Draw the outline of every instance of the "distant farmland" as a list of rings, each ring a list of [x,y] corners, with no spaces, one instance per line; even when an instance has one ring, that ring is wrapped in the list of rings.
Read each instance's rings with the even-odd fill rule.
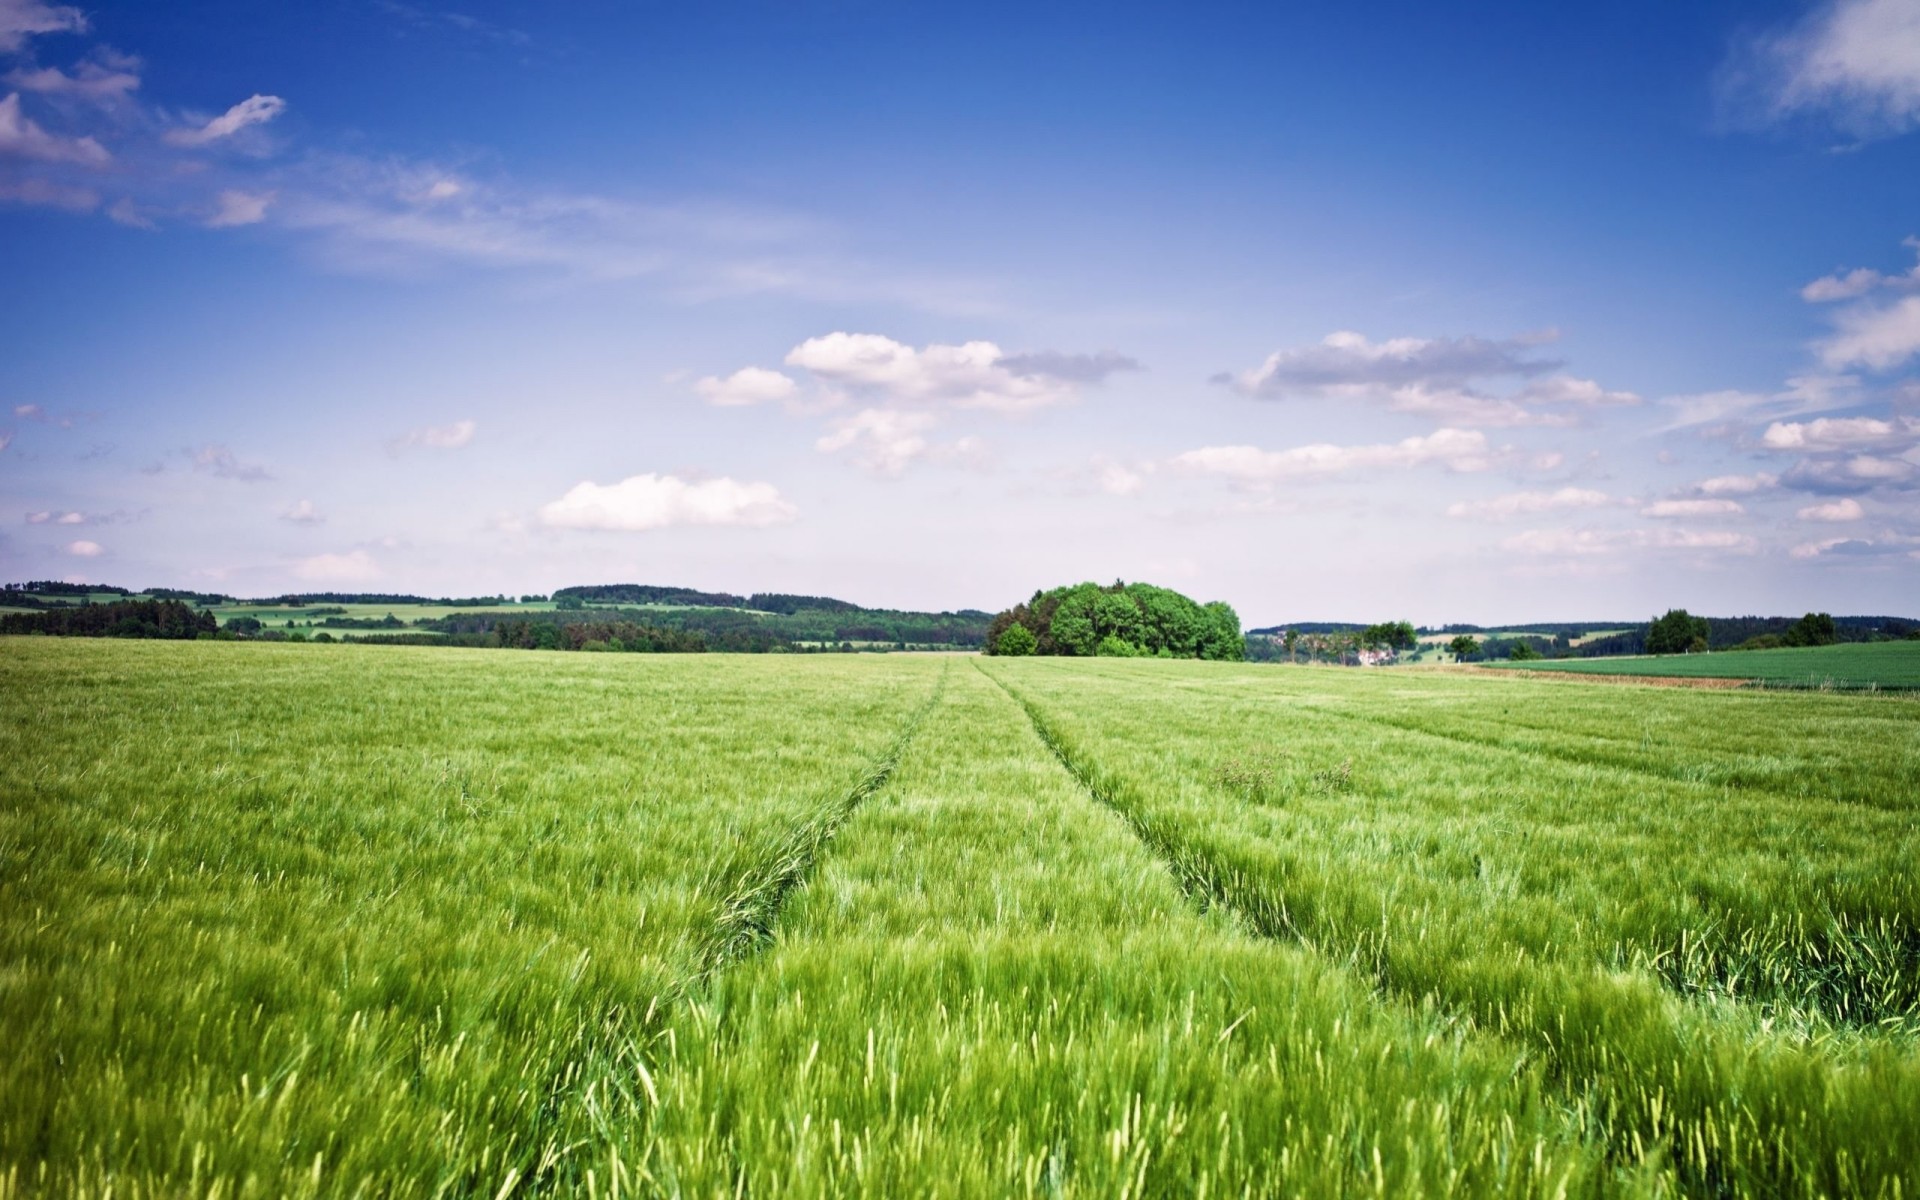
[[[0,638],[0,1196],[993,1196],[1915,1197],[1920,1180],[1920,704],[1906,697],[1603,687],[1436,671],[1300,669],[1185,661],[888,656],[604,655],[391,646]]]
[[[1493,664],[1497,667],[1599,674],[1754,680],[1779,687],[1920,688],[1920,640],[1842,644],[1820,647],[1727,651],[1701,654],[1531,661]]]

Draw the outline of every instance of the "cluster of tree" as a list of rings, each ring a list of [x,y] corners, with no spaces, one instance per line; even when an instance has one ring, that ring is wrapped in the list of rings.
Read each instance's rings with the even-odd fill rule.
[[[985,630],[985,652],[998,655],[1142,656],[1195,658],[1238,661],[1245,657],[1245,642],[1236,612],[1222,601],[1202,605],[1177,592],[1142,583],[1126,584],[1117,581],[1109,587],[1086,583],[1035,593],[1030,600],[994,616]]]
[[[1710,645],[1711,627],[1706,619],[1691,616],[1685,609],[1672,609],[1651,622],[1646,632],[1645,652],[1652,655],[1706,652]]]
[[[616,651],[642,653],[700,653],[708,650],[707,640],[701,635],[628,621],[588,621],[562,622],[513,619],[499,622],[492,631],[491,644],[502,648],[589,651]]]
[[[97,604],[50,607],[44,611],[0,615],[0,634],[36,634],[52,636],[190,639],[216,633],[217,621],[211,613],[174,600],[125,600]]]

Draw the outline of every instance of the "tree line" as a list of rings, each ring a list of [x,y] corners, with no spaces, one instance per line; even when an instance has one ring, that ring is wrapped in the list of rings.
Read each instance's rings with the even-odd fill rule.
[[[0,634],[16,634],[73,637],[101,637],[187,639],[215,635],[218,623],[212,613],[175,600],[127,600],[95,604],[52,607],[40,612],[0,614]]]

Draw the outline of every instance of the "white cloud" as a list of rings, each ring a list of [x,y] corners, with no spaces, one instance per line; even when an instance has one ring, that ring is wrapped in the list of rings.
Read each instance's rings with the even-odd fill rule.
[[[0,432],[0,452],[4,452],[10,445],[13,439],[13,435],[9,432]]]
[[[1912,295],[1886,305],[1861,304],[1842,311],[1835,319],[1836,333],[1817,344],[1820,356],[1829,367],[1840,368],[1858,366],[1884,371],[1901,365],[1920,351],[1920,295]]]
[[[1641,515],[1656,518],[1674,518],[1731,515],[1745,512],[1744,507],[1735,500],[1721,498],[1704,498],[1700,499],[1670,499],[1657,501],[1641,509]]]
[[[313,525],[324,523],[325,517],[317,509],[311,500],[303,498],[281,513],[280,519],[294,524]]]
[[[1767,449],[1793,451],[1828,451],[1882,445],[1911,433],[1904,425],[1878,419],[1861,417],[1857,418],[1823,418],[1808,422],[1773,422],[1763,433],[1760,444]]]
[[[0,101],[0,155],[57,163],[73,163],[94,166],[106,163],[111,157],[107,150],[93,137],[66,138],[49,133],[22,112],[19,92],[13,92]]]
[[[864,409],[852,416],[834,422],[833,431],[817,439],[815,448],[826,453],[834,453],[854,447],[856,462],[883,475],[900,475],[913,461],[933,455],[934,449],[925,434],[938,420],[932,414],[883,409]]]
[[[1908,0],[1828,0],[1795,27],[1756,45],[1744,78],[1736,77],[1733,82],[1759,91],[1770,115],[1776,119],[1800,112],[1822,112],[1842,128],[1862,136],[1899,133],[1920,123],[1920,7]]]
[[[1675,410],[1674,418],[1659,431],[1663,432],[1723,420],[1742,414],[1771,402],[1772,398],[1766,395],[1736,390],[1723,390],[1713,392],[1671,396],[1663,398],[1659,403]]]
[[[751,366],[740,369],[725,377],[707,376],[696,382],[696,389],[708,403],[718,406],[744,406],[787,399],[798,389],[794,380],[778,371]]]
[[[1904,484],[1920,475],[1920,468],[1906,459],[1864,454],[1857,454],[1836,459],[1806,459],[1797,464],[1784,476],[1784,482],[1793,488],[1820,493],[1839,493],[1860,492],[1883,486]]]
[[[60,209],[77,213],[91,212],[100,206],[101,195],[93,189],[62,184],[39,178],[27,178],[14,182],[0,182],[0,201]]]
[[[203,222],[209,228],[230,228],[260,223],[265,220],[267,208],[275,198],[275,192],[249,192],[237,189],[225,189],[218,194],[216,211]]]
[[[190,452],[194,469],[222,478],[246,482],[259,482],[272,477],[261,465],[242,463],[227,446],[216,444],[209,444]]]
[[[18,68],[5,75],[6,84],[25,92],[74,97],[103,104],[123,99],[140,86],[137,59],[99,50],[94,58],[81,62],[70,75],[54,67],[33,69]]]
[[[200,147],[232,136],[246,128],[271,121],[285,110],[286,102],[280,97],[256,94],[246,100],[236,104],[219,116],[213,118],[198,128],[171,129],[163,138],[170,144],[182,147]]]
[[[1637,550],[1718,550],[1745,551],[1753,549],[1756,543],[1752,536],[1723,531],[1704,532],[1675,529],[1582,530],[1530,530],[1505,539],[1500,544],[1502,549],[1517,554],[1548,557],[1605,555]]]
[[[61,514],[54,518],[54,524],[73,526],[87,523],[87,519],[84,514],[76,511],[70,511]]]
[[[723,525],[766,526],[791,522],[797,517],[796,507],[781,498],[775,486],[762,482],[743,483],[724,477],[692,483],[672,475],[645,473],[605,486],[585,480],[538,511],[543,524],[556,528],[607,531],[643,531],[682,525]]]
[[[1865,511],[1856,499],[1844,498],[1838,500],[1805,507],[1798,510],[1798,517],[1804,521],[1843,522],[1864,519]]]
[[[1106,461],[1096,465],[1095,479],[1100,489],[1109,495],[1122,496],[1136,494],[1144,485],[1146,475],[1117,462]]]
[[[98,543],[87,540],[76,540],[66,545],[65,552],[70,556],[87,558],[98,557],[104,553],[103,547]]]
[[[882,335],[836,332],[802,342],[785,356],[785,365],[807,370],[827,384],[869,396],[903,403],[947,403],[958,407],[1017,412],[1071,401],[1078,391],[1073,382],[1048,374],[1016,372],[996,344],[988,341],[974,341],[956,345],[933,343],[919,350]]]
[[[1858,268],[1843,275],[1838,273],[1817,279],[1802,287],[1801,294],[1803,299],[1812,303],[1823,303],[1858,297],[1880,286],[1884,278],[1878,271],[1867,268]]]
[[[412,448],[445,449],[461,449],[471,444],[477,434],[477,423],[470,419],[461,419],[447,425],[416,428],[388,443],[389,450],[396,453]]]
[[[1377,401],[1393,411],[1426,416],[1448,424],[1489,427],[1574,424],[1579,419],[1574,412],[1541,410],[1637,404],[1641,398],[1630,392],[1610,391],[1591,380],[1548,374],[1560,364],[1527,356],[1534,347],[1553,338],[1552,334],[1502,340],[1477,338],[1395,338],[1375,343],[1359,333],[1344,331],[1328,335],[1320,344],[1276,351],[1254,370],[1214,377],[1245,395],[1266,398],[1307,397]],[[1490,394],[1471,385],[1475,380],[1518,378],[1527,382],[1504,394]]]
[[[1777,487],[1780,481],[1777,475],[1761,473],[1750,475],[1726,475],[1709,478],[1694,485],[1688,490],[1695,494],[1710,497],[1718,496],[1747,495]]]
[[[0,53],[16,53],[24,46],[28,38],[42,34],[66,32],[78,33],[87,31],[87,21],[83,12],[77,7],[47,4],[42,0],[0,0]]]
[[[1177,468],[1255,483],[1269,483],[1283,480],[1327,478],[1355,471],[1413,467],[1433,463],[1457,472],[1485,471],[1493,466],[1497,454],[1489,448],[1484,434],[1474,431],[1446,428],[1425,437],[1410,437],[1397,443],[1350,446],[1316,444],[1275,451],[1245,445],[1208,447],[1181,453],[1171,461]]]
[[[1611,499],[1604,492],[1568,486],[1554,491],[1532,491],[1513,493],[1478,501],[1453,503],[1446,511],[1449,517],[1497,521],[1510,519],[1516,516],[1552,511],[1593,508],[1611,504]]]
[[[324,553],[300,559],[293,566],[293,573],[303,581],[318,583],[352,583],[376,580],[384,574],[375,560],[365,550],[357,549],[347,553]]]

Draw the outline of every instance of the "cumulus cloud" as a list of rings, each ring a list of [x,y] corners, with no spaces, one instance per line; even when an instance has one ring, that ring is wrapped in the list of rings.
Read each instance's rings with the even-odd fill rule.
[[[693,482],[675,476],[645,473],[606,486],[585,480],[539,510],[540,522],[552,528],[605,531],[637,532],[683,525],[760,527],[791,522],[798,516],[796,507],[782,498],[772,483],[741,482],[725,477]]]
[[[189,148],[202,147],[230,137],[249,127],[266,123],[280,115],[286,109],[286,101],[276,96],[256,94],[196,128],[180,128],[168,131],[163,139],[171,145]]]
[[[1867,454],[1801,460],[1781,478],[1785,485],[1803,491],[1832,494],[1860,493],[1883,487],[1898,487],[1910,484],[1920,475],[1920,468],[1904,458]]]
[[[1778,487],[1780,480],[1776,474],[1756,473],[1749,475],[1730,474],[1709,478],[1691,486],[1687,491],[1695,495],[1708,497],[1748,495]]]
[[[472,443],[477,432],[477,423],[470,419],[462,419],[443,426],[429,426],[414,429],[388,443],[389,451],[396,453],[415,448],[450,450],[463,448]]]
[[[366,550],[358,549],[345,553],[324,553],[297,560],[293,567],[294,574],[304,581],[318,583],[352,583],[376,580],[383,575],[382,569]]]
[[[1792,28],[1758,39],[1730,63],[1723,80],[1736,103],[1758,101],[1762,115],[1776,120],[1799,114],[1820,115],[1851,134],[1867,137],[1901,133],[1920,123],[1920,9],[1909,0],[1827,0]]]
[[[98,543],[88,540],[77,540],[67,544],[64,549],[67,554],[74,557],[91,558],[101,556],[104,552],[104,548]]]
[[[303,498],[281,513],[280,519],[294,524],[313,525],[324,523],[325,519],[310,499]]]
[[[112,156],[93,136],[70,138],[49,133],[22,111],[19,92],[13,92],[0,101],[0,156],[21,158],[52,163],[69,163],[96,166],[106,163]]]
[[[882,474],[899,475],[915,460],[928,456],[932,448],[926,434],[937,420],[929,413],[881,409],[865,409],[849,417],[836,421],[831,432],[817,439],[815,448],[826,453],[835,453],[854,447],[857,462]]]
[[[1797,514],[1800,519],[1806,521],[1835,522],[1847,522],[1863,519],[1865,515],[1863,507],[1855,500],[1850,497],[1813,505],[1799,509]]]
[[[1920,351],[1920,295],[1910,295],[1888,304],[1879,305],[1862,303],[1842,311],[1835,317],[1835,333],[1817,343],[1822,362],[1833,368],[1864,367],[1879,372],[1900,366]]]
[[[904,404],[948,404],[955,407],[1020,412],[1072,401],[1083,379],[1054,374],[1050,370],[1077,370],[1082,378],[1096,369],[1091,366],[1074,367],[1062,356],[1038,354],[1006,356],[994,342],[979,340],[956,345],[936,343],[917,349],[882,335],[836,332],[804,341],[785,356],[785,365],[806,370],[829,387],[872,399]],[[1115,367],[1096,372],[1101,377]]]
[[[1656,518],[1676,518],[1733,515],[1742,513],[1746,510],[1738,501],[1721,498],[1702,498],[1698,499],[1670,499],[1657,501],[1641,508],[1641,515]]]
[[[1481,432],[1447,428],[1424,437],[1411,437],[1396,443],[1348,446],[1315,444],[1274,451],[1245,445],[1206,447],[1182,453],[1171,460],[1174,467],[1197,473],[1216,475],[1248,483],[1273,483],[1287,480],[1331,478],[1358,471],[1406,468],[1434,463],[1456,472],[1485,471],[1493,466],[1497,456]]]
[[[260,223],[265,220],[267,209],[276,196],[274,192],[252,192],[236,189],[225,189],[218,194],[215,211],[203,221],[207,228],[230,228]]]
[[[262,466],[241,462],[228,447],[218,444],[208,444],[190,452],[194,469],[221,478],[245,482],[257,482],[271,479],[270,475]]]
[[[745,406],[788,399],[796,392],[798,386],[793,379],[777,371],[749,366],[740,369],[725,377],[707,376],[697,382],[696,389],[707,402],[716,406]]]
[[[87,20],[81,9],[72,6],[48,4],[41,0],[0,0],[0,53],[15,53],[21,50],[29,38],[42,34],[68,32],[75,33],[86,32]]]
[[[1453,425],[1500,427],[1571,424],[1579,419],[1573,409],[1640,403],[1637,394],[1605,389],[1594,381],[1551,373],[1563,364],[1530,356],[1552,334],[1497,340],[1474,337],[1428,339],[1407,337],[1373,342],[1360,333],[1344,331],[1329,335],[1318,344],[1275,351],[1256,369],[1213,377],[1247,396],[1276,399],[1294,397],[1365,400],[1384,404],[1389,410],[1425,416]],[[1476,380],[1517,379],[1525,381],[1505,394],[1493,394],[1475,386]]]
[[[1454,503],[1447,508],[1447,515],[1451,517],[1495,521],[1509,520],[1517,516],[1564,510],[1588,509],[1604,506],[1612,502],[1608,495],[1599,491],[1568,486],[1552,491],[1525,491],[1503,495],[1484,500]]]
[[[1834,451],[1884,445],[1913,436],[1912,423],[1861,417],[1851,418],[1818,419],[1810,422],[1775,422],[1768,426],[1761,438],[1761,446],[1771,450],[1794,451]]]

